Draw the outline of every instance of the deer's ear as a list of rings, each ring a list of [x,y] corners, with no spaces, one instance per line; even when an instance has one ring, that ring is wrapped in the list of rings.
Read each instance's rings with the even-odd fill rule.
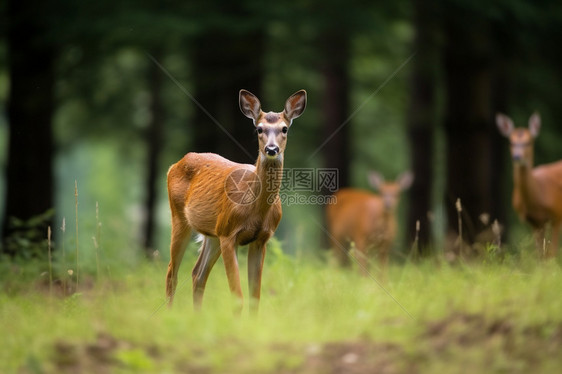
[[[368,175],[369,184],[376,190],[380,190],[381,185],[385,182],[385,180],[383,176],[379,173],[375,171],[371,171]]]
[[[288,98],[285,104],[284,111],[285,116],[289,121],[290,124],[294,118],[298,118],[304,111],[306,107],[307,95],[306,90],[300,90]]]
[[[245,116],[251,119],[255,122],[259,116],[261,111],[261,104],[257,97],[248,91],[243,89],[239,92],[239,103],[240,109]]]
[[[509,117],[504,114],[500,113],[496,113],[496,124],[501,134],[506,137],[509,137],[514,128],[514,126],[513,122]]]
[[[405,190],[409,188],[412,184],[414,180],[414,176],[412,172],[410,171],[406,171],[400,175],[397,180],[401,190]]]
[[[531,116],[529,120],[529,128],[530,132],[533,137],[537,137],[540,131],[541,125],[541,118],[538,112],[534,112]]]

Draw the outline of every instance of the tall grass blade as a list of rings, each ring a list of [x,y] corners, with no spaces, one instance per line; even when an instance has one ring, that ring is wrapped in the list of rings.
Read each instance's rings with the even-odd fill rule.
[[[51,227],[49,224],[47,232],[48,242],[48,253],[49,273],[49,293],[52,298],[53,292],[53,282],[52,261],[52,253],[51,232]]]
[[[78,291],[79,281],[79,236],[78,238],[79,233],[78,222],[78,193],[77,180],[75,180],[75,204],[76,236],[76,240],[75,238],[76,246],[76,292]]]

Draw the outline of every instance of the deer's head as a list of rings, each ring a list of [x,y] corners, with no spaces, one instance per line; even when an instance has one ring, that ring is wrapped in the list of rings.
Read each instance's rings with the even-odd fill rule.
[[[539,134],[541,123],[540,115],[537,112],[530,116],[528,128],[521,127],[515,128],[512,120],[504,114],[498,113],[496,116],[496,123],[500,131],[500,133],[509,139],[512,159],[515,164],[531,167],[533,164],[533,154],[534,140]]]
[[[385,181],[384,177],[378,172],[373,171],[369,173],[369,181],[371,186],[380,193],[384,203],[385,208],[388,212],[394,210],[398,204],[401,192],[409,188],[413,181],[413,175],[409,170],[403,173],[394,181]]]
[[[300,90],[288,98],[282,112],[262,112],[259,99],[247,90],[241,90],[239,96],[240,109],[245,116],[253,120],[258,137],[260,157],[264,160],[273,160],[282,161],[284,152],[286,145],[288,132],[293,120],[301,115],[305,111],[307,95],[305,90]]]

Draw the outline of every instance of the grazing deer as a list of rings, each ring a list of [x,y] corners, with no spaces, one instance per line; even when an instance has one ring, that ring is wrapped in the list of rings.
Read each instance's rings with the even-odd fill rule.
[[[509,139],[513,164],[513,175],[514,185],[512,199],[512,203],[521,220],[526,221],[533,227],[538,248],[542,248],[542,242],[545,237],[545,229],[549,222],[552,228],[552,236],[550,245],[544,254],[547,257],[555,257],[558,247],[558,239],[560,226],[562,222],[562,161],[533,167],[533,155],[534,139],[538,136],[541,125],[541,120],[539,114],[535,113],[530,117],[528,128],[515,128],[511,118],[499,112],[496,116],[496,122],[501,134]]]
[[[239,302],[236,309],[238,313],[242,310],[243,301],[237,258],[237,246],[248,244],[248,277],[252,311],[257,312],[260,296],[262,270],[265,256],[266,244],[275,231],[281,219],[282,209],[278,194],[281,182],[284,156],[288,132],[293,120],[304,112],[306,105],[306,91],[300,90],[287,99],[283,112],[262,112],[259,99],[247,90],[241,90],[239,94],[240,109],[245,116],[253,120],[259,144],[259,154],[255,165],[236,163],[212,153],[188,153],[181,160],[170,167],[167,177],[168,191],[172,220],[170,260],[166,278],[166,292],[170,307],[172,303],[177,284],[178,270],[192,231],[203,234],[200,253],[192,272],[194,308],[199,310],[210,271],[222,254],[230,290]]]
[[[349,261],[347,243],[353,242],[358,252],[357,260],[361,271],[364,275],[368,275],[368,259],[372,256],[371,251],[376,250],[383,272],[387,265],[390,248],[395,239],[397,226],[396,219],[396,210],[401,192],[410,187],[413,181],[413,176],[411,172],[406,172],[400,175],[395,182],[385,182],[384,178],[377,172],[370,172],[369,177],[370,185],[381,194],[376,194],[363,190],[348,188],[342,189],[335,193],[336,202],[327,206],[326,216],[333,250],[336,257],[342,266],[349,266]]]

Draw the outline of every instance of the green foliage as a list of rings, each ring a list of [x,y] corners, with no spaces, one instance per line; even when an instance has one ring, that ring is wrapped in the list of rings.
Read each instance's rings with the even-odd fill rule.
[[[134,372],[139,371],[149,372],[154,370],[154,364],[151,358],[147,354],[144,350],[138,349],[134,349],[128,350],[119,351],[116,355],[117,360],[124,365],[125,368]]]
[[[12,254],[24,260],[35,258],[46,259],[48,255],[47,228],[54,215],[54,210],[51,209],[39,215],[33,217],[28,220],[22,220],[15,217],[10,217],[9,225],[11,233],[4,241],[4,252]]]

